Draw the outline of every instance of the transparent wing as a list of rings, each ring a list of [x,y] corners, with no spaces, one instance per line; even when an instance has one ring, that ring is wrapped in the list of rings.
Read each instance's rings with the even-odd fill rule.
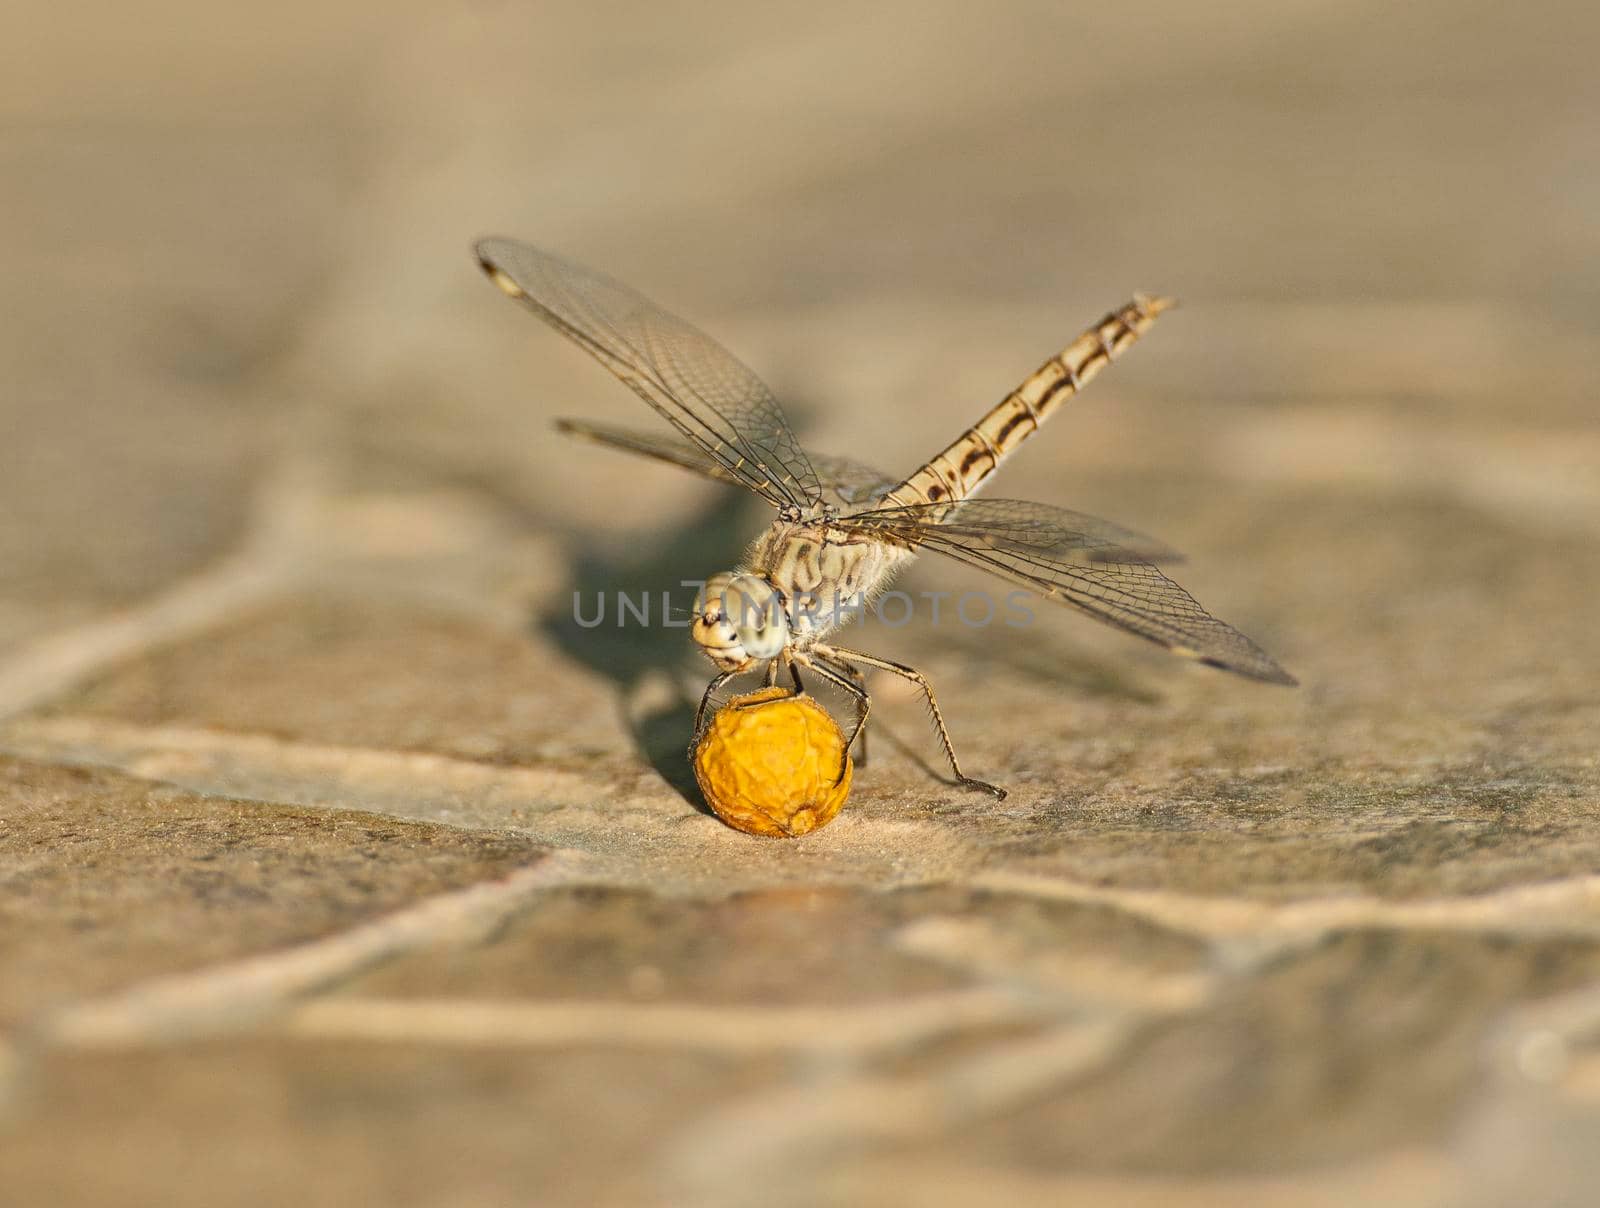
[[[1161,645],[1175,653],[1246,677],[1290,685],[1297,681],[1246,636],[1211,615],[1182,588],[1149,562],[1135,555],[1134,535],[1109,524],[1040,504],[1002,500],[971,500],[942,506],[949,509],[948,520],[936,514],[918,515],[925,507],[887,508],[848,518],[838,523],[878,531],[990,572],[1094,616],[1101,621]],[[980,517],[987,507],[996,512],[995,523],[984,523]],[[1043,519],[1010,520],[1012,514]],[[1051,515],[1061,531],[1052,531]]]
[[[709,337],[619,282],[543,251],[515,241],[491,237],[475,247],[481,265],[500,288],[585,349],[639,395],[710,459],[726,469],[728,477],[779,506],[817,503],[822,492],[814,469],[796,440],[770,390],[747,367]]]
[[[709,457],[696,443],[663,433],[645,432],[571,419],[557,420],[557,429],[570,436],[664,461],[723,482],[739,481],[725,466]],[[821,489],[842,504],[850,507],[876,502],[897,484],[898,479],[847,458],[811,452],[809,456]]]
[[[849,508],[878,503],[902,480],[902,476],[892,476],[848,458],[833,455],[813,454],[812,459],[823,487]]]
[[[967,546],[1084,562],[1181,562],[1183,556],[1154,538],[1092,516],[1041,503],[1010,499],[981,498],[949,502],[882,507],[846,520],[851,523],[906,529],[936,528],[941,537]]]

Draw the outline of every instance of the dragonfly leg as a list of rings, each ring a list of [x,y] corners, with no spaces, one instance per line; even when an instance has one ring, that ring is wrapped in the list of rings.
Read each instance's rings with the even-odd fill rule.
[[[923,674],[908,666],[857,651],[836,647],[825,647],[818,643],[812,648],[830,659],[866,665],[894,673],[912,682],[922,691],[948,762],[958,782],[964,787],[990,792],[997,800],[1005,798],[1006,790],[965,775],[961,769],[930,682]]]
[[[795,670],[794,665],[802,663],[824,679],[851,694],[856,704],[857,714],[853,728],[843,746],[840,766],[835,783],[843,779],[851,746],[862,732],[870,709],[870,698],[863,687],[857,683],[858,674],[843,674],[827,663],[812,659],[796,651],[792,656],[791,671]],[[847,673],[854,670],[846,667]],[[797,684],[799,675],[795,672]]]
[[[799,659],[790,651],[785,651],[784,660],[791,677],[796,695],[804,695],[805,689],[799,670]]]
[[[739,672],[722,672],[715,676],[706,689],[696,712],[693,730],[693,737],[691,746],[697,745],[703,732],[705,715],[709,703],[716,692]]]
[[[859,669],[846,662],[840,661],[829,661],[829,669],[841,672],[850,678],[854,686],[853,695],[860,697],[866,697],[865,676]],[[864,723],[857,727],[853,742],[855,749],[855,762],[857,767],[865,767],[868,760],[868,736]]]

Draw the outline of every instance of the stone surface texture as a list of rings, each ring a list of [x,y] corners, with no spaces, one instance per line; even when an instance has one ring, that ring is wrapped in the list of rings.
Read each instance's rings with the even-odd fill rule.
[[[287,4],[235,10],[168,0],[100,13],[38,6],[0,53],[0,1163],[7,1206],[492,1205],[1550,1205],[1600,1202],[1600,359],[1600,177],[1593,7],[1414,4],[818,6]],[[556,436],[554,416],[652,423],[629,393],[481,280],[467,245],[490,232],[531,239],[607,269],[710,330],[767,378],[814,447],[910,470],[1098,315],[1143,288],[1184,302],[1008,467],[993,493],[1052,501],[1158,534],[1189,555],[1174,575],[1301,677],[1292,692],[1228,679],[1041,604],[1031,625],[970,627],[923,603],[913,624],[868,623],[853,641],[932,677],[968,772],[1011,789],[1003,803],[950,786],[915,694],[876,678],[872,754],[838,820],[794,842],[736,834],[698,802],[684,750],[705,667],[679,627],[577,623],[573,594],[665,592],[729,566],[765,516],[725,488]],[[901,584],[915,594],[985,585],[928,557]]]

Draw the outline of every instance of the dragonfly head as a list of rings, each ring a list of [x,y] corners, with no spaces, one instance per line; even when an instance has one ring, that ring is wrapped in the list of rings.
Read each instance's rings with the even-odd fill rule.
[[[789,623],[783,594],[764,576],[746,573],[722,573],[706,581],[695,602],[691,636],[721,672],[741,671],[781,655],[789,640]]]

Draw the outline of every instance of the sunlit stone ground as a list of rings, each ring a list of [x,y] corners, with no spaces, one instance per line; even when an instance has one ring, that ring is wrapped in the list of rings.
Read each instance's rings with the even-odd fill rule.
[[[243,17],[177,1],[94,24],[63,9],[0,48],[0,466],[0,1199],[21,1205],[1001,1204],[1265,1205],[1591,1203],[1600,1191],[1600,688],[1600,434],[1594,423],[1600,241],[1593,18],[1584,6],[1409,5],[874,6],[776,17],[699,7],[280,5]],[[1011,787],[1001,805],[947,786],[915,698],[880,683],[874,755],[837,823],[794,844],[734,834],[694,799],[682,751],[704,669],[679,630],[576,626],[572,592],[660,590],[728,566],[763,516],[720,488],[553,436],[555,414],[649,422],[629,394],[502,299],[475,271],[467,243],[491,231],[537,240],[608,268],[709,328],[767,377],[815,446],[909,470],[1098,314],[1142,288],[1185,301],[1011,466],[998,490],[1111,516],[1188,552],[1177,577],[1301,676],[1293,692],[1220,677],[1063,613],[1024,629],[868,625],[855,640],[931,674],[970,772]],[[983,585],[931,560],[903,584],[911,592]]]

